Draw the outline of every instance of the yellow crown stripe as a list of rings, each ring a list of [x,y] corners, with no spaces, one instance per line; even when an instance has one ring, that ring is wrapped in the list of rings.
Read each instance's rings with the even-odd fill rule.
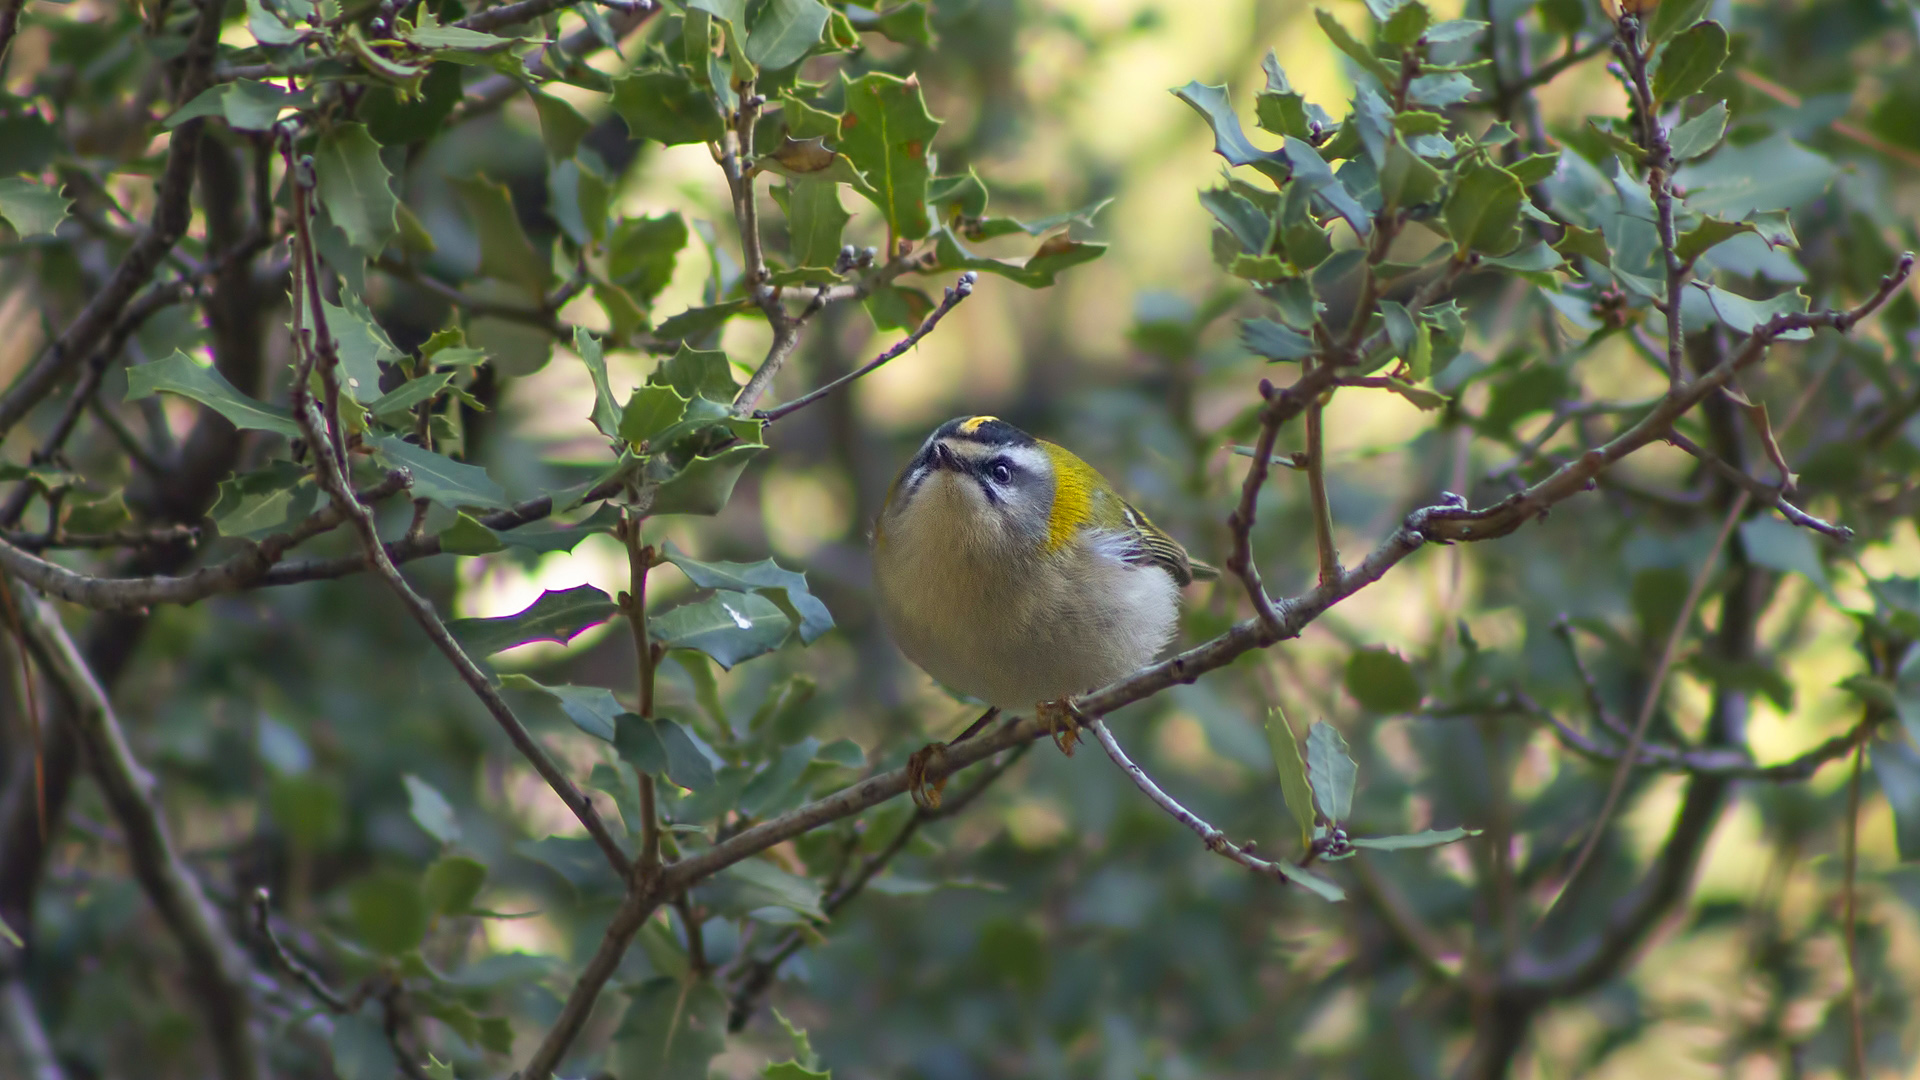
[[[980,415],[969,418],[957,428],[958,434],[971,435],[977,432],[979,428],[990,422],[995,422],[1000,419],[994,416]]]

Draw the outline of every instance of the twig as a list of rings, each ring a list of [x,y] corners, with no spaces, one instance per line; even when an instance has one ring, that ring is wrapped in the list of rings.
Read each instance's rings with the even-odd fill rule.
[[[830,918],[861,893],[870,881],[892,862],[924,825],[955,815],[968,806],[1024,756],[1033,744],[1027,742],[1016,747],[965,789],[943,799],[938,807],[919,806],[885,848],[864,860],[851,879],[832,888],[820,907]],[[733,996],[729,1012],[728,1030],[736,1033],[743,1028],[780,967],[806,943],[810,936],[805,928],[794,928],[772,953],[747,965]]]
[[[0,397],[0,439],[4,436],[77,365],[85,360],[108,335],[137,291],[149,282],[156,270],[187,230],[192,218],[191,194],[205,118],[197,118],[180,125],[171,136],[166,164],[157,187],[151,227],[131,246],[109,278],[70,325]],[[189,44],[180,102],[189,101],[208,85],[208,73],[220,29],[220,0],[200,0],[198,20]]]
[[[49,602],[23,593],[19,598],[24,632],[41,668],[69,702],[71,718],[86,747],[98,784],[124,835],[129,858],[147,896],[180,945],[194,993],[189,997],[204,1011],[222,1076],[230,1080],[253,1080],[266,1075],[262,1032],[251,1003],[251,964],[176,848],[158,806],[154,780],[133,756],[112,705]]]
[[[658,657],[650,641],[646,610],[647,581],[654,563],[655,551],[641,541],[641,520],[624,509],[614,533],[628,551],[630,592],[620,596],[620,606],[629,623],[636,657],[637,707],[639,716],[651,719],[654,715],[655,669]],[[661,833],[653,775],[636,768],[641,818],[642,850],[632,869],[638,881],[644,882],[657,875],[661,862]]]
[[[1731,747],[1691,749],[1644,743],[1633,767],[1691,775],[1772,782],[1793,782],[1807,779],[1828,763],[1840,758],[1861,744],[1878,722],[1864,721],[1844,734],[1834,736],[1788,760],[1770,765],[1755,764],[1745,751]],[[1518,713],[1546,721],[1561,743],[1577,753],[1597,761],[1615,763],[1625,760],[1625,753],[1584,734],[1521,691],[1509,691],[1510,701]]]
[[[21,1080],[65,1080],[65,1076],[30,991],[21,973],[9,973],[0,980],[0,1031],[4,1031],[13,1045],[17,1063],[22,1069]],[[0,39],[0,56],[4,56],[4,39]]]
[[[1479,541],[1507,535],[1550,506],[1591,488],[1596,478],[1611,465],[1648,444],[1668,437],[1674,420],[1729,383],[1735,375],[1763,359],[1770,344],[1781,335],[1794,330],[1825,327],[1845,332],[1883,305],[1911,275],[1915,261],[1912,252],[1901,256],[1874,294],[1854,308],[1777,315],[1755,329],[1738,350],[1705,373],[1683,384],[1677,392],[1668,394],[1644,416],[1603,445],[1586,452],[1537,483],[1489,507],[1469,510],[1464,507],[1434,514],[1427,519],[1428,539],[1444,542]]]
[[[17,530],[0,530],[0,538],[22,550],[34,552],[53,549],[135,548],[196,541],[202,535],[199,526],[183,525],[167,525],[143,529],[127,529],[95,534],[69,534],[64,532],[34,533]]]
[[[1671,179],[1673,164],[1667,129],[1659,118],[1658,105],[1650,85],[1644,41],[1639,20],[1634,15],[1623,15],[1616,24],[1616,36],[1611,46],[1625,66],[1641,129],[1640,145],[1646,152],[1648,191],[1656,209],[1658,231],[1666,276],[1666,300],[1662,309],[1666,324],[1666,363],[1670,380],[1670,392],[1677,391],[1685,379],[1682,372],[1682,295],[1690,275],[1690,266],[1679,259]]]
[[[520,2],[507,4],[481,11],[456,21],[451,26],[478,31],[484,31],[528,21],[553,11],[579,4],[584,0],[519,0]],[[626,14],[649,14],[658,9],[659,4],[651,0],[585,0],[598,3]]]
[[[1852,528],[1832,524],[1808,514],[1786,500],[1782,489],[1765,483],[1732,465],[1677,431],[1669,432],[1667,441],[1698,459],[1718,475],[1740,486],[1756,501],[1777,511],[1788,521],[1845,543],[1854,537]]]
[[[320,975],[291,954],[272,929],[269,909],[270,895],[266,887],[255,889],[251,903],[255,930],[268,946],[279,966],[296,980],[312,995],[334,1013],[352,1012],[353,1006],[328,985]]]
[[[946,289],[942,301],[912,332],[868,363],[802,396],[770,409],[753,411],[752,416],[770,424],[817,401],[843,386],[865,376],[906,352],[929,334],[946,314],[972,294],[977,278],[975,271],[967,271],[961,274],[955,285]],[[736,409],[750,408],[771,380],[770,373],[757,388],[752,380],[741,392],[736,402]],[[764,367],[753,376],[757,381],[768,368]]]
[[[456,307],[476,316],[489,316],[536,327],[557,338],[569,341],[571,331],[558,321],[554,313],[565,301],[545,301],[537,308],[477,298],[431,276],[405,262],[382,255],[371,264],[384,273],[414,285]]]
[[[1314,520],[1317,553],[1318,581],[1323,584],[1337,580],[1341,572],[1340,559],[1333,541],[1331,508],[1326,483],[1323,420],[1323,404],[1317,401],[1307,409],[1305,424],[1307,447],[1307,471],[1310,505]]]
[[[612,918],[595,952],[577,979],[561,1011],[519,1075],[522,1080],[548,1080],[585,1023],[606,984],[615,972],[634,936],[658,908],[663,896],[668,894],[663,878],[657,877],[647,887],[630,889]]]
[[[1846,120],[1836,119],[1828,125],[1834,132],[1863,146],[1901,162],[1911,169],[1920,169],[1920,154],[1911,149],[1894,144]],[[1741,82],[1791,109],[1802,105],[1802,97],[1742,65],[1734,69],[1734,74]]]
[[[574,814],[595,842],[618,877],[624,880],[631,864],[592,803],[558,767],[517,718],[498,690],[453,637],[428,601],[415,592],[388,557],[371,512],[354,498],[339,448],[338,374],[334,363],[317,363],[323,387],[328,392],[329,413],[324,417],[308,392],[303,372],[296,370],[292,397],[294,415],[310,444],[320,485],[337,504],[345,505],[347,520],[360,539],[369,563],[533,767]],[[296,178],[296,261],[304,260],[309,287],[317,299],[317,260],[304,226],[304,186],[289,149],[289,170]],[[316,302],[310,308],[319,347],[297,335],[296,345],[306,368],[316,367],[316,358],[328,361],[324,308]]]
[[[1869,1076],[1864,1023],[1864,1006],[1857,952],[1857,876],[1858,833],[1862,770],[1866,746],[1863,739],[1855,749],[1847,796],[1847,820],[1844,839],[1843,922],[1848,979],[1847,988],[1850,1024],[1850,1049],[1854,1076],[1864,1080]]]
[[[1554,897],[1545,905],[1535,923],[1536,931],[1553,912],[1559,899],[1575,882],[1595,851],[1641,751],[1649,724],[1661,701],[1664,685],[1696,609],[1721,553],[1746,509],[1750,496],[1744,489],[1736,495],[1726,514],[1719,532],[1681,605],[1650,680],[1634,725],[1611,780],[1606,796],[1568,873]]]
[[[1287,868],[1278,863],[1257,858],[1248,848],[1231,842],[1222,831],[1198,816],[1167,794],[1143,770],[1127,756],[1102,720],[1094,719],[1087,723],[1109,757],[1149,799],[1175,820],[1196,834],[1207,849],[1255,872],[1284,884],[1294,884]],[[1309,851],[1308,859],[1318,852]]]

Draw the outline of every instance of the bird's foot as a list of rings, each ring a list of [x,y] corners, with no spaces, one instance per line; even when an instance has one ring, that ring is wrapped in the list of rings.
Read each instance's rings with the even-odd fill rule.
[[[1054,701],[1038,703],[1035,712],[1043,730],[1053,739],[1054,743],[1063,755],[1071,758],[1074,747],[1080,742],[1079,727],[1091,721],[1067,696]]]
[[[949,744],[942,742],[934,742],[911,755],[906,763],[908,791],[917,807],[929,811],[938,809],[947,778],[944,774],[934,778],[929,777],[929,771],[944,763]]]

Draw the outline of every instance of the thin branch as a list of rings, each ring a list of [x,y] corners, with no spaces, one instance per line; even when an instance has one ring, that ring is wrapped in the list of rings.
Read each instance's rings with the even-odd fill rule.
[[[70,717],[86,747],[96,780],[124,835],[129,858],[147,896],[179,943],[194,992],[190,997],[204,1013],[222,1076],[232,1080],[253,1080],[266,1075],[262,1029],[251,1004],[251,964],[174,845],[160,808],[154,780],[133,756],[113,707],[49,601],[22,592],[18,597],[25,636],[42,669],[70,704]]]
[[[589,1017],[605,986],[615,972],[634,936],[658,908],[664,896],[670,895],[662,877],[656,877],[647,887],[630,889],[612,918],[594,954],[580,974],[561,1011],[519,1075],[522,1080],[548,1080]]]
[[[158,184],[151,227],[130,247],[109,278],[70,325],[0,397],[0,438],[4,438],[75,366],[85,361],[109,334],[136,293],[151,280],[156,270],[187,230],[192,218],[191,194],[205,118],[195,118],[173,130],[166,163]],[[187,50],[180,102],[189,101],[205,87],[220,29],[222,0],[200,0],[199,17]]]
[[[912,332],[868,363],[808,393],[770,409],[753,411],[752,416],[769,424],[810,405],[843,386],[869,374],[906,352],[928,335],[951,310],[972,294],[977,278],[975,271],[965,271],[954,285],[946,289],[942,301]],[[770,370],[764,365],[741,392],[735,404],[737,410],[749,409],[771,382],[771,373],[762,379],[762,373]]]
[[[6,976],[0,983],[0,1031],[4,1031],[13,1045],[16,1062],[22,1070],[21,1080],[65,1080],[65,1076],[31,993],[22,974],[14,973]],[[4,56],[4,39],[0,39],[0,56]]]
[[[1546,84],[1567,70],[1607,51],[1611,45],[1611,39],[1602,38],[1576,48],[1570,39],[1567,52],[1535,69],[1532,73],[1513,83],[1505,85],[1496,93],[1493,103],[1496,108],[1510,108],[1513,99]]]
[[[478,31],[486,31],[532,20],[553,11],[579,4],[583,0],[520,0],[520,2],[507,4],[481,11],[456,21],[451,26]],[[661,6],[653,0],[587,0],[629,15],[651,14]]]
[[[1884,304],[1907,280],[1915,266],[1912,252],[1901,256],[1874,294],[1854,308],[1776,315],[1753,331],[1738,350],[1705,373],[1685,383],[1607,443],[1586,452],[1537,483],[1487,508],[1440,511],[1427,519],[1428,539],[1443,542],[1481,541],[1507,535],[1553,505],[1590,488],[1598,476],[1616,462],[1652,442],[1666,439],[1674,421],[1707,397],[1727,385],[1735,375],[1763,359],[1769,345],[1781,335],[1799,329],[1828,327],[1844,333]]]
[[[1029,743],[1015,747],[1011,753],[993,764],[970,786],[944,799],[937,808],[920,805],[885,848],[864,860],[849,880],[831,889],[820,908],[830,918],[856,897],[899,855],[923,826],[954,815],[965,809],[1026,754],[1033,744]],[[740,978],[729,1008],[728,1030],[734,1032],[742,1030],[782,965],[810,939],[809,928],[795,927],[771,954],[751,961]]]
[[[514,745],[574,814],[598,846],[618,878],[625,879],[631,864],[592,803],[555,763],[522,724],[491,681],[453,637],[431,604],[411,587],[387,555],[370,510],[354,499],[339,446],[337,357],[330,356],[323,306],[315,301],[309,311],[315,322],[313,340],[296,335],[296,345],[305,356],[303,366],[317,365],[328,399],[329,415],[324,417],[308,391],[303,373],[296,371],[293,392],[294,416],[308,440],[321,486],[336,503],[346,507],[347,519],[359,537],[368,562],[492,716]],[[293,164],[289,145],[289,169],[296,177],[296,261],[305,261],[309,287],[316,290],[317,262],[305,223],[305,182]]]
[[[272,928],[269,908],[270,896],[268,889],[261,887],[255,890],[251,904],[255,931],[268,946],[279,966],[299,983],[314,997],[336,1014],[353,1011],[354,1006],[329,986],[319,974],[292,954],[281,941]]]
[[[643,543],[641,520],[624,510],[614,533],[628,552],[630,591],[620,596],[620,606],[629,623],[636,657],[636,707],[640,716],[650,718],[654,716],[655,669],[658,658],[650,640],[646,609],[648,575],[655,564],[655,550]],[[633,867],[637,879],[644,882],[657,874],[661,863],[661,833],[654,776],[636,767],[639,795],[642,838],[642,850]]]
[[[1863,1079],[1869,1076],[1864,1023],[1864,1008],[1857,949],[1857,874],[1858,834],[1862,771],[1865,753],[1864,739],[1855,749],[1847,796],[1847,819],[1844,840],[1843,916],[1844,944],[1846,953],[1852,1075]]]
[[[1658,104],[1651,88],[1648,71],[1648,49],[1638,17],[1624,14],[1617,22],[1612,49],[1624,64],[1641,129],[1640,145],[1646,153],[1647,177],[1650,195],[1656,210],[1658,231],[1666,275],[1666,299],[1663,309],[1666,325],[1666,363],[1670,380],[1670,392],[1677,391],[1685,379],[1682,372],[1682,294],[1691,275],[1690,266],[1677,255],[1677,234],[1671,176],[1674,164],[1666,126],[1659,118]]]
[[[1307,409],[1305,425],[1307,445],[1307,473],[1310,505],[1313,514],[1317,553],[1318,581],[1323,584],[1337,580],[1341,572],[1340,559],[1333,541],[1331,508],[1326,484],[1323,412],[1323,404],[1317,401]],[[1251,568],[1251,556],[1247,566]]]
[[[488,316],[535,327],[563,340],[570,340],[571,331],[560,323],[553,313],[565,302],[550,299],[537,308],[473,297],[401,260],[382,256],[373,261],[372,266],[388,275],[407,282],[474,316]]]
[[[1633,767],[1699,776],[1784,783],[1805,780],[1829,763],[1850,753],[1878,726],[1877,721],[1864,720],[1845,734],[1834,736],[1788,760],[1770,765],[1756,764],[1744,750],[1732,747],[1684,748],[1644,742]],[[1617,763],[1625,759],[1625,752],[1587,736],[1521,691],[1509,691],[1511,703],[1518,713],[1547,722],[1563,746],[1597,762]]]
[[[1669,432],[1667,441],[1698,459],[1718,475],[1741,487],[1758,503],[1775,509],[1788,521],[1845,543],[1853,539],[1854,531],[1848,527],[1835,525],[1807,514],[1784,498],[1783,489],[1753,477],[1678,432]]]
[[[1735,497],[1723,521],[1721,528],[1680,607],[1648,685],[1635,723],[1610,782],[1606,796],[1571,867],[1556,894],[1543,908],[1535,923],[1535,930],[1544,923],[1591,859],[1617,805],[1642,748],[1648,726],[1661,701],[1666,680],[1720,555],[1745,511],[1750,497],[1742,490]]]
[[[1167,794],[1143,770],[1127,756],[1102,720],[1095,719],[1087,723],[1109,757],[1149,799],[1180,824],[1194,832],[1208,850],[1259,874],[1284,884],[1295,884],[1289,873],[1291,867],[1259,858],[1246,846],[1236,845],[1227,838],[1225,833],[1198,816]]]

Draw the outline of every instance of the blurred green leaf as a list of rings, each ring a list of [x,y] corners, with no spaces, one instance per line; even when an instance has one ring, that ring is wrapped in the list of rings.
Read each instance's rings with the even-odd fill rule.
[[[277,532],[284,532],[317,509],[320,493],[309,472],[289,462],[277,461],[257,470],[221,481],[218,500],[208,513],[221,535],[257,540]]]
[[[338,788],[330,779],[312,775],[288,775],[274,777],[268,790],[268,807],[273,819],[285,833],[294,847],[309,852],[317,851],[330,845],[342,835],[346,825],[344,801]]]
[[[486,865],[467,856],[447,855],[438,859],[427,868],[422,885],[423,899],[431,913],[442,915],[459,915],[471,910],[488,874]]]
[[[1491,255],[1503,255],[1513,250],[1521,240],[1519,225],[1520,207],[1525,195],[1519,179],[1505,169],[1489,164],[1483,164],[1460,173],[1446,201],[1442,216],[1448,232],[1459,248],[1461,259],[1469,250]]]
[[[356,1014],[348,1014],[334,1017],[328,1042],[334,1071],[339,1080],[390,1080],[400,1069],[379,1016],[379,1005],[369,1002]]]
[[[618,435],[637,449],[651,439],[678,422],[686,412],[690,400],[672,386],[655,384],[637,387],[619,416]]]
[[[610,1054],[616,1075],[661,1080],[708,1080],[710,1061],[726,1048],[727,998],[706,978],[691,978],[684,981],[657,977],[630,991],[632,997],[616,1034]]]
[[[839,200],[839,185],[831,182],[790,180],[774,192],[787,216],[789,235],[789,252],[796,267],[833,267],[839,255],[844,227],[851,218]]]
[[[1662,102],[1673,102],[1700,91],[1713,76],[1718,74],[1729,53],[1729,41],[1726,29],[1716,22],[1700,22],[1676,36],[1664,49],[1652,79],[1652,88],[1655,98]]]
[[[1379,837],[1351,838],[1350,843],[1355,847],[1377,850],[1392,851],[1425,848],[1443,845],[1466,837],[1480,835],[1482,830],[1457,827],[1444,830],[1425,830],[1420,833]]]
[[[1920,756],[1911,745],[1898,739],[1874,741],[1870,746],[1870,758],[1874,775],[1893,813],[1897,853],[1902,862],[1920,861]]]
[[[570,685],[545,685],[523,674],[506,674],[498,682],[504,688],[540,693],[558,701],[563,712],[583,731],[610,743],[616,742],[616,720],[626,711],[611,691],[601,687]]]
[[[768,0],[753,22],[745,44],[746,57],[764,70],[777,70],[798,62],[819,41],[829,15],[829,9],[818,0]]]
[[[1372,711],[1383,713],[1407,712],[1418,708],[1423,696],[1419,681],[1411,666],[1397,654],[1386,649],[1370,648],[1357,650],[1350,657],[1346,668],[1344,684],[1349,693],[1362,705]]]
[[[543,302],[553,279],[551,263],[535,249],[522,226],[505,185],[489,181],[483,176],[449,178],[448,183],[464,203],[473,221],[480,248],[480,274],[522,288],[534,300]]]
[[[443,844],[453,844],[461,838],[461,829],[454,810],[442,794],[429,783],[412,774],[406,774],[403,778],[409,797],[411,816],[421,828]]]
[[[1350,757],[1348,745],[1338,730],[1322,721],[1316,721],[1309,730],[1306,757],[1310,782],[1322,815],[1331,823],[1344,822],[1350,816],[1352,799],[1357,777],[1357,766]]]
[[[1339,902],[1345,899],[1344,890],[1337,885],[1283,860],[1278,860],[1273,863],[1288,880],[1305,888],[1329,902]]]
[[[390,957],[409,952],[419,946],[426,934],[429,913],[421,894],[420,883],[414,876],[395,870],[378,870],[356,880],[347,889],[348,907],[360,941],[377,952]]]
[[[1310,845],[1316,819],[1313,792],[1297,740],[1280,707],[1269,707],[1265,728],[1279,776],[1285,806],[1299,827],[1302,851]]]
[[[1676,127],[1669,138],[1672,157],[1677,162],[1683,162],[1702,155],[1713,149],[1719,142],[1727,125],[1728,112],[1725,103],[1716,101],[1706,110]]]
[[[718,909],[740,916],[762,908],[775,907],[790,910],[809,919],[825,921],[826,916],[820,907],[820,887],[811,880],[789,873],[763,858],[748,858],[733,864],[714,877],[703,891],[708,894],[708,902]]]

